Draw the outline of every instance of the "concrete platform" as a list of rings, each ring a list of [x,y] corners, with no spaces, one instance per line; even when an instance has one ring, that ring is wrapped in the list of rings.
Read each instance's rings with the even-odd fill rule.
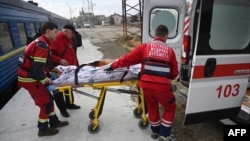
[[[125,94],[120,94],[109,92],[107,93],[102,114],[99,118],[100,131],[95,134],[88,133],[88,126],[90,122],[89,115],[90,110],[95,107],[97,100],[80,94],[74,94],[75,98],[75,104],[81,105],[81,109],[77,110],[68,110],[70,117],[68,118],[63,118],[60,114],[57,108],[56,109],[57,114],[60,119],[69,121],[69,125],[67,127],[59,128],[59,132],[57,135],[48,137],[38,137],[37,134],[38,130],[37,125],[38,114],[39,110],[34,103],[27,91],[21,88],[16,95],[0,110],[0,141],[18,141],[16,140],[24,141],[68,141],[124,141],[130,140],[131,141],[135,140],[142,141],[150,141],[152,140],[150,136],[151,133],[150,128],[144,129],[140,129],[138,125],[139,119],[135,118],[133,114],[133,111],[136,106],[136,104],[131,97],[131,95]],[[102,52],[97,51],[98,47],[94,46],[87,40],[83,40],[84,48],[78,48],[78,55],[80,64],[94,60],[98,60],[102,58]],[[83,91],[94,95],[99,96],[99,91],[91,88],[79,88]]]

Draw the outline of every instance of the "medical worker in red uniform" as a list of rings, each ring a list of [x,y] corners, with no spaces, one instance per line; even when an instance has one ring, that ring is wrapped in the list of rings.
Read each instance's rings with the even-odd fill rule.
[[[159,141],[167,141],[174,140],[174,138],[171,134],[171,126],[174,119],[176,108],[176,104],[175,97],[173,94],[171,84],[171,80],[178,78],[179,74],[178,70],[178,66],[175,54],[172,48],[167,45],[166,41],[168,37],[168,28],[164,25],[159,25],[156,30],[155,35],[154,41],[142,44],[137,47],[129,53],[121,57],[116,61],[112,63],[111,67],[106,71],[110,71],[120,67],[128,67],[128,66],[140,63],[142,64],[142,68],[141,68],[139,85],[143,90],[144,95],[148,110],[149,121],[151,125],[152,133],[151,137],[155,139],[159,137]],[[162,119],[159,112],[159,104],[161,104],[164,109]]]
[[[53,43],[50,47],[52,54],[52,61],[54,64],[67,66],[68,65],[73,65],[78,66],[78,62],[77,57],[75,51],[74,44],[73,40],[72,40],[76,31],[74,27],[71,25],[64,25],[62,31],[58,32],[56,40]],[[65,95],[65,100],[62,93],[63,92],[54,92],[53,91],[54,95],[55,102],[60,111],[61,115],[65,117],[69,117],[70,116],[68,112],[67,113],[67,109],[78,109],[81,107],[75,104],[74,103],[74,96],[72,90],[71,91],[72,100],[70,103],[69,95]],[[66,94],[70,93],[67,91],[65,91]]]
[[[33,99],[35,103],[40,109],[40,110],[37,128],[39,129],[38,134],[39,137],[44,136],[51,136],[56,134],[60,131],[54,128],[65,126],[68,125],[68,121],[60,121],[57,116],[54,109],[53,98],[50,92],[56,89],[53,85],[50,85],[50,78],[48,78],[50,69],[49,67],[51,63],[50,59],[50,52],[49,48],[51,41],[55,40],[57,31],[57,24],[50,22],[45,22],[41,28],[42,34],[40,37],[30,43],[26,48],[22,57],[19,58],[20,67],[18,69],[18,86],[23,88],[27,90]]]

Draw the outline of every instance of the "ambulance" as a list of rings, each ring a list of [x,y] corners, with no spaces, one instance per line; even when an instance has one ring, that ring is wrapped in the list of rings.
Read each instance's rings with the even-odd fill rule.
[[[245,100],[248,98],[247,91],[250,73],[250,0],[194,0],[190,1],[182,0],[144,0],[143,7],[143,14],[142,43],[153,40],[155,30],[158,25],[163,24],[167,26],[169,30],[169,38],[166,43],[174,49],[179,63],[180,77],[181,84],[187,88],[186,94],[187,98],[184,125],[193,124],[208,121],[218,120],[238,117],[239,113],[242,112],[242,106],[246,105],[241,103],[250,103],[250,93],[249,96],[249,101]],[[250,106],[244,111],[246,115],[250,115]],[[185,25],[188,21],[188,32],[185,35],[186,30]],[[185,17],[188,18],[185,22]],[[245,120],[250,120],[249,118]]]

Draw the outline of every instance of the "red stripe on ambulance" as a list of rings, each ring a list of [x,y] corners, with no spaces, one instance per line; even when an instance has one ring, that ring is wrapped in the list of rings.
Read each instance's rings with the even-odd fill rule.
[[[250,63],[244,63],[242,64],[226,64],[216,65],[215,71],[211,77],[223,77],[228,76],[245,75],[249,75],[250,73]],[[195,79],[204,78],[205,66],[195,66],[194,68],[193,79]]]

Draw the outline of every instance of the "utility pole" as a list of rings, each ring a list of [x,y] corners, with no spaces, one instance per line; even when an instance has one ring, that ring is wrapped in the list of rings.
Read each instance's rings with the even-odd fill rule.
[[[89,0],[87,0],[88,6],[88,22],[90,25],[90,15],[91,17],[90,12],[90,4]]]
[[[81,22],[83,28],[84,26],[84,19],[85,21],[84,17],[85,19],[84,14],[84,10],[85,4],[84,0],[83,1],[82,14],[82,24]]]
[[[72,21],[72,13],[71,8],[68,4],[67,2],[67,6],[68,5],[71,18]]]
[[[95,18],[94,13],[93,7],[96,5],[92,3],[92,0],[91,1],[91,5],[92,17],[93,27],[95,27],[95,23],[94,16]]]
[[[93,5],[92,0],[87,0],[88,4],[88,14],[89,12],[88,17],[88,21],[94,29],[95,26],[94,18],[94,14],[93,10],[94,12],[93,8],[94,4]]]
[[[81,14],[82,19],[82,23],[81,23],[83,27],[84,25],[83,26],[84,22],[84,11],[82,6],[82,16]]]

